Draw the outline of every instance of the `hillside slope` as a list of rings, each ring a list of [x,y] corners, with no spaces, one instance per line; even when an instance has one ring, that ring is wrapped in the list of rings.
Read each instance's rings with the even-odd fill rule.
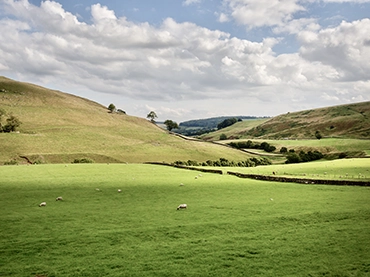
[[[242,126],[247,123],[241,123],[235,124],[227,128],[219,130],[215,137],[210,132],[209,136],[204,136],[205,139],[214,140],[218,139],[220,133],[226,133],[228,138],[250,138],[273,139],[308,139],[315,138],[316,131],[319,131],[322,137],[353,138],[370,139],[370,102],[363,102],[359,103],[342,105],[283,114],[264,121],[253,127],[249,124],[245,126],[244,131]]]
[[[318,130],[323,137],[360,138],[370,138],[370,102],[363,102],[359,103],[351,104],[308,110],[299,112],[289,113],[275,117],[268,121],[247,132],[246,135],[250,136],[268,138],[315,138],[315,132]]]
[[[194,160],[198,161],[215,160],[223,157],[232,160],[244,160],[249,157],[241,152],[214,144],[185,140],[170,134],[145,119],[117,113],[109,113],[107,108],[95,102],[69,94],[26,83],[19,82],[0,76],[0,106],[8,114],[12,114],[20,119],[22,123],[17,133],[0,133],[0,142],[2,149],[0,153],[0,164],[13,159],[22,160],[21,156],[31,160],[52,163],[63,163],[70,162],[77,158],[87,157],[97,162],[173,162],[177,160]]]

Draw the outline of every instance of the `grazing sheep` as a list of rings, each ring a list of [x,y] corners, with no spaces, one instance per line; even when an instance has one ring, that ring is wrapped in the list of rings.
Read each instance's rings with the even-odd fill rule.
[[[43,202],[39,204],[39,207],[46,206],[46,202]]]
[[[118,189],[118,193],[122,192],[121,191],[121,189]]]
[[[60,199],[60,201],[64,199],[60,196],[56,198],[56,201],[59,201]]]
[[[177,210],[183,209],[187,209],[187,204],[180,204],[177,208]]]
[[[180,186],[184,186],[184,184],[182,183],[180,183]]]

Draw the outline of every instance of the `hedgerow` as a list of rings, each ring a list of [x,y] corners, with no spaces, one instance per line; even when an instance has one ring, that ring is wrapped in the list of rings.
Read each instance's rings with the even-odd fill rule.
[[[211,161],[213,160],[208,160],[204,162],[199,162],[191,160],[185,161],[175,161],[173,165],[193,166],[205,166],[226,167],[253,167],[261,165],[271,165],[271,161],[268,159],[264,157],[258,158],[254,157],[243,161],[230,161],[225,158],[220,158],[219,160]]]

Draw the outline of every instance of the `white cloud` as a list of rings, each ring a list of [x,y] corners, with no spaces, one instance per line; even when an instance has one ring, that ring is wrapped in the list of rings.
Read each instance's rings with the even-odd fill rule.
[[[303,6],[298,3],[301,1],[295,0],[287,0],[283,1],[277,0],[223,0],[224,3],[229,7],[231,15],[238,24],[242,25],[246,25],[251,28],[255,27],[270,26],[278,26],[282,24],[291,20],[294,13],[306,10]]]
[[[188,6],[194,4],[199,3],[202,1],[200,0],[186,0],[184,1],[183,1],[182,5],[184,6]]]
[[[80,22],[76,16],[64,10],[60,4],[50,1],[43,2],[39,7],[24,1],[8,0],[0,6],[8,16],[0,18],[0,75],[18,74],[22,79],[49,83],[61,89],[67,85],[77,91],[92,91],[96,94],[112,97],[123,97],[133,102],[144,101],[164,117],[189,117],[193,113],[212,115],[203,107],[208,106],[217,110],[215,115],[232,111],[239,115],[268,113],[260,110],[258,106],[273,108],[275,112],[283,112],[289,103],[298,109],[309,107],[320,99],[329,105],[355,99],[370,100],[369,90],[370,54],[370,19],[342,23],[334,28],[321,28],[315,19],[304,18],[291,20],[293,13],[304,10],[302,6],[291,0],[282,3],[273,0],[268,8],[250,0],[227,0],[228,5],[234,9],[234,18],[240,20],[240,24],[247,24],[255,18],[254,26],[274,26],[273,32],[280,34],[287,33],[297,37],[300,44],[298,53],[276,54],[273,49],[281,42],[281,38],[265,37],[260,43],[234,37],[228,33],[217,30],[211,30],[189,22],[179,23],[169,17],[157,26],[146,23],[135,23],[124,17],[117,17],[114,12],[99,4],[91,6],[92,24]],[[249,13],[243,7],[257,11],[248,18],[242,19]],[[136,110],[141,113],[147,108],[137,103]]]
[[[94,20],[97,21],[108,19],[115,20],[117,19],[115,15],[114,11],[108,9],[106,6],[102,6],[98,3],[99,4],[92,5],[91,9],[91,13]]]
[[[298,35],[298,37],[302,44],[300,51],[301,55],[309,61],[317,61],[337,69],[341,81],[365,81],[369,80],[370,64],[370,48],[368,44],[370,29],[370,19],[365,19],[352,22],[347,22],[343,21],[338,27],[323,29],[317,32],[304,32]]]
[[[230,20],[227,14],[223,13],[219,13],[221,14],[216,14],[218,17],[218,21],[222,23],[230,21]]]

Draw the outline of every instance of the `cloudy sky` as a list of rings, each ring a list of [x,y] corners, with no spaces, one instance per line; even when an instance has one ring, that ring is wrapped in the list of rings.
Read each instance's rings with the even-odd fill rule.
[[[119,1],[97,0],[66,0],[50,1],[28,0],[0,0],[0,75],[21,81],[29,82],[88,98],[107,106],[112,103],[129,114],[144,117],[152,110],[156,112],[159,121],[170,119],[179,123],[186,120],[226,115],[243,115],[272,116],[294,111],[370,100],[370,0],[129,0]]]

